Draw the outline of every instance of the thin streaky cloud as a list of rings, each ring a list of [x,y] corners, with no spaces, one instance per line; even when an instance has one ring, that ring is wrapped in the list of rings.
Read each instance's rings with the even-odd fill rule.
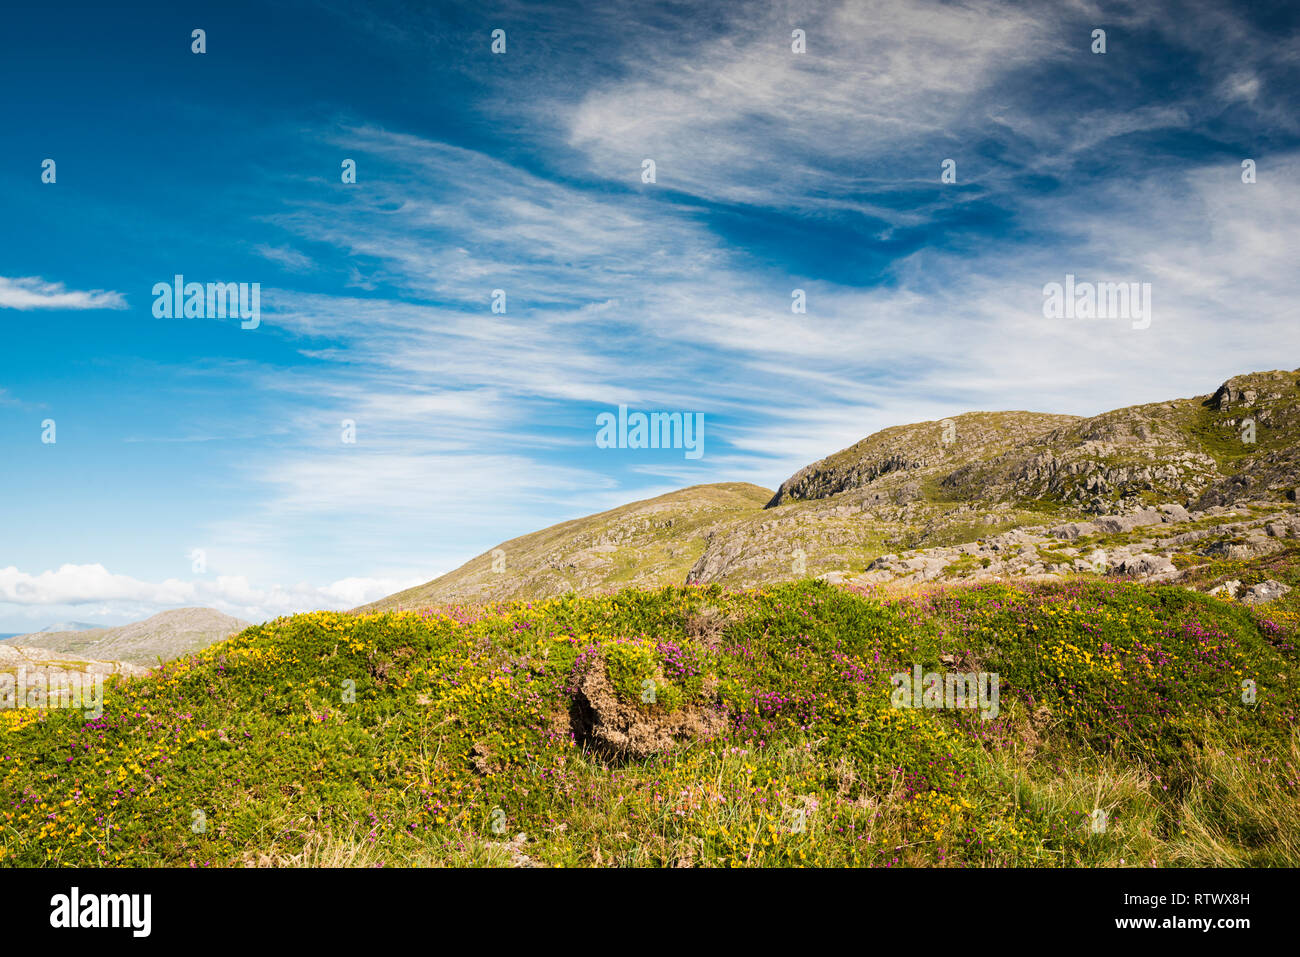
[[[68,290],[62,283],[52,282],[36,277],[10,278],[0,276],[0,308],[10,308],[20,310],[44,309],[79,310],[114,309],[119,310],[128,308],[125,296],[119,292],[96,289],[87,291]]]

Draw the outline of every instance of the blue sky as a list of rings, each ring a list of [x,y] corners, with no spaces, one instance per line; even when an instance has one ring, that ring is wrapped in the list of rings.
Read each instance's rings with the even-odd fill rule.
[[[694,483],[739,480],[774,487],[797,468],[883,427],[984,408],[1083,413],[1209,391],[1232,373],[1299,365],[1300,15],[1293,4],[601,3],[602,5],[385,3],[41,4],[10,9],[0,47],[4,131],[0,165],[0,631],[20,632],[67,619],[120,624],[175,605],[206,604],[253,620],[314,607],[348,607],[445,572],[502,540],[549,524]],[[1151,283],[1152,324],[1045,319],[1042,287],[1065,278]],[[261,283],[261,326],[248,330],[232,319],[154,319],[152,286],[180,272],[190,281]],[[595,415],[618,408],[704,413],[704,452],[596,448]],[[491,313],[492,289],[506,290],[507,314]],[[794,288],[806,290],[807,314],[790,312]],[[207,53],[191,53],[193,29],[206,30]],[[344,159],[357,161],[357,183],[340,182]],[[956,160],[956,183],[939,182],[943,160]],[[506,30],[506,53],[491,53],[492,30]],[[1241,160],[1256,161],[1257,182],[1242,183]],[[805,30],[807,53],[791,52],[792,30]],[[56,160],[56,183],[41,182],[43,159]],[[341,441],[342,420],[356,421],[356,444]],[[41,442],[43,420],[56,421],[57,442]],[[656,161],[656,183],[641,182],[645,158]],[[1091,52],[1096,28],[1106,30],[1106,53]]]

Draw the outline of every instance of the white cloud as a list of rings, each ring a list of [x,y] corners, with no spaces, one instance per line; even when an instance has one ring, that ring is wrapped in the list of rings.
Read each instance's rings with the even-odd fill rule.
[[[268,244],[257,244],[253,248],[256,253],[264,258],[276,263],[293,272],[306,272],[315,268],[315,262],[308,256],[287,246],[272,246]]]
[[[33,575],[11,566],[0,570],[0,606],[51,606],[49,614],[58,619],[57,610],[92,605],[95,616],[109,620],[145,617],[171,607],[208,606],[247,620],[259,622],[283,615],[321,609],[345,610],[420,583],[424,578],[344,578],[319,587],[306,584],[254,586],[245,576],[217,576],[211,579],[144,581],[125,575],[110,573],[102,564],[67,565]]]
[[[872,178],[866,171],[884,161],[890,172],[875,183],[896,182],[902,162],[914,161],[915,152],[901,147],[928,138],[927,170],[938,178],[939,162],[957,130],[980,125],[998,98],[986,95],[997,80],[1016,68],[1058,54],[1062,45],[1048,28],[1050,18],[1020,8],[979,1],[959,5],[915,0],[853,1],[812,6],[791,2],[750,9],[722,35],[684,30],[682,40],[639,49],[623,63],[621,80],[589,91],[567,114],[568,144],[587,155],[592,172],[606,180],[636,182],[642,158],[654,158],[661,186],[722,200],[763,205],[852,207],[899,222],[914,218],[907,212],[847,200]],[[807,53],[791,53],[791,26],[806,30]]]
[[[42,308],[75,310],[108,309],[127,309],[126,300],[121,293],[102,290],[80,291],[69,291],[60,283],[53,283],[36,277],[12,278],[0,277],[0,308],[11,308],[22,310]]]

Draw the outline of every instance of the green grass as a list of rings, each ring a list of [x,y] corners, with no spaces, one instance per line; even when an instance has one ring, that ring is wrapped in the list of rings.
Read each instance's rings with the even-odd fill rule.
[[[523,854],[542,865],[699,866],[1300,865],[1296,620],[1271,621],[1246,608],[1179,589],[1080,580],[1061,585],[971,585],[882,599],[809,581],[737,594],[718,587],[672,588],[423,614],[307,614],[270,622],[134,682],[110,678],[99,721],[71,711],[0,711],[0,863],[15,865],[509,865]],[[710,731],[648,756],[612,755],[590,745],[575,699],[578,676],[599,663],[619,696],[650,721],[691,708],[718,712]],[[961,668],[999,674],[999,713],[891,707],[891,674]],[[642,697],[646,679],[655,681],[656,701]]]
[[[1261,398],[1253,405],[1236,405],[1223,412],[1199,405],[1182,416],[1180,422],[1181,430],[1205,452],[1214,458],[1221,468],[1231,473],[1245,458],[1282,448],[1292,442],[1295,404],[1300,385],[1288,375],[1263,375],[1239,377],[1243,384],[1256,390]],[[1254,443],[1244,442],[1240,420],[1246,418],[1258,419]],[[1261,415],[1261,411],[1273,405],[1282,413],[1271,428]],[[1283,397],[1277,404],[1263,401],[1263,396],[1274,391]]]
[[[1036,550],[1039,560],[1047,565],[1056,564],[1072,565],[1074,561],[1081,557],[1076,548],[1074,555],[1064,551],[1055,549],[1046,545],[1039,545]]]

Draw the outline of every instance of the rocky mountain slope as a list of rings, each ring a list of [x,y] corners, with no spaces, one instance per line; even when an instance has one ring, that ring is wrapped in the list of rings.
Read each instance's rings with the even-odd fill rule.
[[[938,472],[949,472],[962,465],[989,460],[1037,437],[1080,421],[1077,417],[1026,412],[972,413],[945,420],[887,428],[866,438],[851,447],[801,469],[783,483],[767,506],[772,507],[796,501],[825,498],[842,492],[871,486],[883,478],[905,479],[885,484],[910,496],[919,491],[918,478]]]
[[[1026,526],[969,543],[880,556],[860,576],[833,572],[822,576],[833,582],[857,585],[907,585],[936,581],[1008,579],[1060,580],[1071,574],[1118,576],[1159,583],[1203,584],[1249,603],[1275,600],[1289,593],[1295,586],[1265,574],[1271,564],[1278,564],[1277,575],[1300,584],[1300,512],[1286,503],[1259,501],[1190,512],[1180,505],[1172,504],[1052,527]]]
[[[1023,412],[981,412],[886,429],[796,472],[772,495],[755,486],[701,485],[503,542],[504,564],[494,571],[491,551],[439,579],[368,606],[378,609],[504,598],[540,598],[571,590],[587,593],[634,585],[705,583],[748,586],[806,576],[873,584],[901,581],[1084,573],[1165,575],[1216,560],[1216,554],[1198,554],[1182,536],[1205,534],[1204,548],[1288,540],[1300,481],[1300,370],[1236,375],[1207,395],[1123,408],[1090,417]],[[1089,521],[1071,536],[1054,530]],[[1110,548],[1105,561],[1094,560],[1091,552]],[[1145,536],[1126,540],[1140,526]],[[1142,524],[1124,527],[1135,514]],[[1280,534],[1265,531],[1282,521]]]
[[[100,661],[124,662],[146,665],[168,660],[200,650],[248,627],[249,623],[207,608],[184,608],[163,612],[142,621],[116,627],[64,632],[39,632],[7,639],[0,646],[21,646],[30,653],[35,649],[66,654]]]
[[[28,676],[47,675],[58,672],[78,672],[88,675],[108,675],[117,674],[139,677],[148,673],[148,669],[140,665],[119,661],[101,660],[49,649],[18,645],[7,642],[0,643],[0,674],[18,675],[22,673]]]

